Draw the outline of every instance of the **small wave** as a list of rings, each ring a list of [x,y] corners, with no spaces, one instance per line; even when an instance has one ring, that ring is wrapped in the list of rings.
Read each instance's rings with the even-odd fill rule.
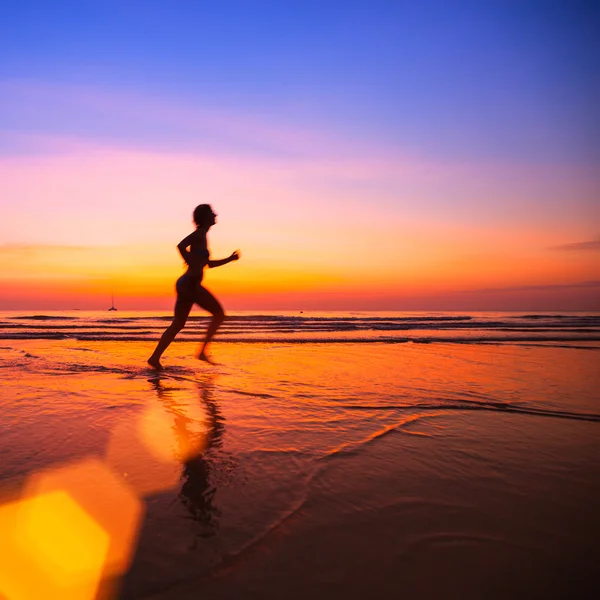
[[[18,316],[8,317],[9,319],[18,320],[76,320],[80,317],[60,316],[38,315],[30,315],[28,316]]]
[[[555,314],[525,314],[527,315],[515,316],[509,318],[533,319],[560,319],[569,318],[569,315]]]
[[[99,319],[95,322],[106,324],[121,323],[125,323],[130,322],[135,320],[139,320],[140,319],[132,318],[113,318],[111,319]],[[145,320],[147,319],[142,319]]]
[[[397,317],[373,316],[350,316],[338,317],[316,316],[289,316],[256,314],[258,315],[227,315],[227,322],[244,323],[260,322],[265,323],[297,323],[339,322],[343,321],[350,322],[382,322],[392,320],[402,322],[457,322],[470,321],[474,317],[465,315],[453,316],[415,316]],[[172,316],[142,316],[138,317],[116,317],[97,322],[139,321],[143,320],[172,321]],[[212,317],[203,315],[192,315],[188,317],[188,322],[208,322]],[[65,319],[70,317],[51,317],[59,319]],[[25,319],[32,317],[17,317]]]
[[[266,399],[277,399],[278,397],[274,395],[266,393],[249,392],[237,389],[229,388],[222,388],[223,391],[241,395],[259,398]]]
[[[117,366],[109,366],[97,364],[90,364],[67,362],[62,363],[49,363],[44,367],[43,372],[47,375],[60,377],[64,376],[75,375],[83,373],[93,373],[114,374],[124,376],[140,376],[147,375],[147,369],[143,367],[137,368],[125,368]]]
[[[365,410],[372,411],[385,410],[396,411],[410,410],[455,411],[475,411],[477,410],[524,414],[539,416],[578,420],[600,422],[600,414],[592,413],[584,413],[510,405],[499,402],[471,402],[463,400],[458,402],[450,401],[453,403],[426,403],[406,405],[336,405],[336,408],[341,408],[349,410]]]
[[[513,335],[499,336],[495,335],[461,336],[438,336],[432,335],[428,337],[384,336],[362,337],[300,337],[269,335],[254,337],[234,335],[230,336],[224,334],[218,338],[218,343],[271,344],[370,344],[378,343],[389,344],[402,344],[406,343],[423,344],[441,343],[446,344],[502,344],[554,342],[558,343],[579,342],[600,342],[600,332],[582,333],[578,335],[557,333],[554,335],[550,334],[538,335]],[[51,332],[52,331],[15,333],[0,333],[0,340],[65,340],[69,339],[86,342],[111,342],[115,341],[124,342],[147,342],[156,338],[156,331],[146,330],[130,334],[126,332],[119,334],[114,332],[102,333]],[[189,330],[178,337],[178,341],[197,341],[197,335]]]
[[[402,429],[404,427],[422,419],[442,416],[453,410],[462,411],[476,410],[523,414],[527,415],[576,420],[600,422],[600,414],[588,413],[577,413],[566,411],[541,409],[522,407],[493,402],[482,404],[473,403],[460,405],[456,404],[432,403],[414,404],[409,406],[403,405],[388,405],[384,406],[372,405],[336,405],[336,408],[355,410],[364,410],[375,411],[380,410],[413,411],[422,411],[429,412],[429,414],[418,413],[407,415],[398,422],[390,424],[359,441],[342,444],[321,456],[319,460],[326,461],[340,457],[359,453],[366,446],[394,432],[413,433]]]
[[[532,342],[530,343],[524,343],[523,346],[527,346],[541,348],[564,348],[582,350],[600,350],[600,346],[584,345],[579,345],[576,343],[566,343],[564,344],[551,342],[547,343],[542,340],[537,343]]]
[[[102,325],[94,324],[89,325],[85,324],[75,324],[77,325],[67,324],[63,325],[57,324],[48,325],[30,324],[1,324],[0,329],[39,330],[46,330],[50,331],[59,330],[71,330],[75,331],[82,330],[125,330],[125,331],[142,329],[143,327],[147,329],[149,326],[148,324],[140,325],[132,325],[110,324],[104,321],[98,321],[95,323],[102,323]],[[162,331],[163,327],[158,327],[152,328],[158,331]]]
[[[410,316],[400,317],[378,316],[350,316],[338,317],[316,316],[308,316],[300,317],[268,315],[256,315],[236,316],[227,316],[227,322],[250,322],[254,321],[273,322],[308,323],[331,322],[345,322],[354,323],[358,322],[373,323],[377,323],[395,321],[408,323],[413,322],[459,322],[473,320],[472,316],[461,315],[457,316]]]
[[[65,333],[44,332],[42,333],[25,333],[21,334],[17,333],[0,333],[0,339],[7,340],[29,340],[38,339],[55,340],[66,339],[71,336]]]
[[[530,314],[526,315],[514,316],[513,315],[505,317],[508,319],[521,319],[530,321],[543,320],[553,321],[554,320],[560,321],[565,320],[569,320],[573,322],[584,324],[600,324],[600,316],[596,315],[582,315],[542,314]]]
[[[443,414],[444,411],[438,408],[439,414],[434,413],[425,415],[421,414],[410,415],[404,418],[400,421],[389,425],[380,430],[374,432],[362,440],[355,442],[349,442],[341,445],[333,449],[326,454],[321,456],[319,460],[329,460],[337,457],[341,455],[355,454],[361,451],[363,447],[392,433],[407,425],[414,423],[422,419],[435,417]]]

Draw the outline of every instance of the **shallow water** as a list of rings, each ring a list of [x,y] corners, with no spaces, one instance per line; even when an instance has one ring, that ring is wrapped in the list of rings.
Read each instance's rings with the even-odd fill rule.
[[[540,344],[411,344],[285,343],[277,342],[214,344],[214,356],[222,365],[211,367],[194,360],[195,343],[177,342],[166,352],[164,373],[155,374],[143,363],[153,347],[148,342],[13,339],[1,341],[0,370],[3,385],[0,403],[0,485],[14,488],[41,470],[94,455],[125,481],[146,506],[130,569],[117,596],[124,598],[240,597],[303,597],[323,591],[334,597],[383,597],[402,590],[430,598],[449,585],[459,597],[505,597],[529,586],[530,597],[558,588],[560,575],[586,577],[599,552],[593,540],[600,532],[600,519],[591,508],[600,493],[599,439],[600,429],[600,352],[594,342],[578,341],[572,348]],[[466,559],[479,568],[461,574]]]

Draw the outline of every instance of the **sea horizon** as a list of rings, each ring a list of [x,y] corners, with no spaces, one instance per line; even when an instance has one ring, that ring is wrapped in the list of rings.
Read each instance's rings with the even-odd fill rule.
[[[575,343],[600,342],[600,312],[589,311],[549,312],[499,311],[263,311],[230,311],[214,343],[256,343],[263,342],[298,343],[401,343],[406,342],[419,343],[450,342],[463,343]],[[15,311],[0,311],[0,339],[8,340],[29,339],[74,339],[82,341],[153,341],[159,337],[173,317],[166,311]],[[191,315],[186,326],[176,338],[180,341],[194,341],[203,335],[210,317],[197,311]]]

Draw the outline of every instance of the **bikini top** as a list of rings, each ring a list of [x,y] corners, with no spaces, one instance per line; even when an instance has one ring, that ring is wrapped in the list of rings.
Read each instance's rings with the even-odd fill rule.
[[[191,252],[195,253],[194,254],[201,258],[206,259],[208,260],[209,256],[209,250],[207,249],[201,248],[197,248]]]

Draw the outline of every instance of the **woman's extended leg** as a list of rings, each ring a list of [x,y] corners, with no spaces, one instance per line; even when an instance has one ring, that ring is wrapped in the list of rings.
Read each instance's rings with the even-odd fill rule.
[[[202,308],[206,310],[213,316],[206,333],[205,339],[198,357],[199,359],[211,362],[206,353],[207,346],[222,323],[225,317],[224,310],[219,302],[207,289],[202,286],[198,286],[195,299],[196,303]]]
[[[164,332],[160,339],[152,356],[148,359],[148,363],[157,370],[161,370],[163,368],[160,362],[160,358],[165,350],[171,343],[179,332],[184,327],[194,302],[187,298],[182,298],[178,295],[175,305],[173,322]]]

